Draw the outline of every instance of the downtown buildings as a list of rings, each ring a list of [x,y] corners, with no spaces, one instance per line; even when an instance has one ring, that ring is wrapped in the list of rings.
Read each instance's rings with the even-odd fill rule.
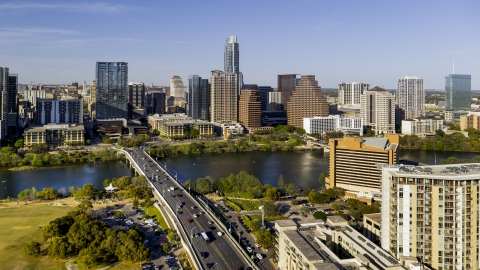
[[[19,126],[18,113],[17,86],[18,82],[18,76],[14,74],[10,74],[9,68],[5,67],[0,67],[0,141],[4,139],[9,135],[17,136],[18,128]]]
[[[423,83],[423,79],[416,77],[410,77],[406,76],[406,77],[398,80],[397,87],[396,95],[399,108],[404,111],[404,119],[411,119],[425,116],[425,91]]]
[[[124,62],[96,62],[96,71],[95,103],[95,118],[99,119],[116,118],[123,118],[127,119],[128,115],[128,63]]]
[[[361,95],[365,93],[369,88],[370,84],[362,82],[363,83],[352,82],[354,83],[340,83],[338,87],[338,101],[339,105],[358,106],[360,106],[360,99]]]
[[[197,75],[190,75],[188,78],[188,91],[187,114],[188,116],[196,119],[200,119],[208,121],[210,118],[210,85],[207,79],[203,79]]]
[[[458,110],[467,109],[471,108],[471,75],[450,74],[445,77],[445,111],[453,111]]]
[[[361,107],[360,111],[362,120],[364,125],[369,126],[373,130],[376,135],[384,134],[395,133],[395,97],[384,89],[379,87],[376,87],[365,92],[361,97]]]

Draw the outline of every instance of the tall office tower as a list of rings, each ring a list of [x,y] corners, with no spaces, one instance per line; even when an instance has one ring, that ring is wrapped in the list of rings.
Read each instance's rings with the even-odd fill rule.
[[[224,71],[227,73],[233,73],[238,74],[240,73],[239,64],[239,45],[237,42],[237,37],[235,36],[229,36],[226,40],[224,56]]]
[[[251,128],[257,128],[261,126],[261,100],[260,91],[257,89],[242,89],[239,99],[239,122],[244,126],[250,131]]]
[[[322,116],[324,117],[329,115],[329,105],[326,100],[326,98],[321,90],[321,88],[316,80],[314,75],[301,75],[298,85],[287,103],[287,110],[288,124],[299,128],[303,128],[303,118],[311,118],[315,116]]]
[[[405,119],[411,119],[425,116],[425,92],[423,83],[423,79],[416,77],[410,77],[406,76],[398,80],[396,95],[399,108],[405,112]]]
[[[95,116],[97,119],[114,118],[128,118],[128,63],[124,62],[96,62],[96,94]]]
[[[8,114],[7,107],[8,85],[9,70],[8,68],[0,67],[0,141],[4,139],[7,135],[7,112]]]
[[[17,96],[18,90],[17,92],[18,79],[18,75],[14,74],[9,74],[8,78],[7,95],[7,112],[10,113],[14,113],[18,112],[18,103]]]
[[[164,92],[160,91],[150,91],[146,93],[147,114],[151,115],[152,114],[164,114],[165,112],[166,100],[166,95]]]
[[[456,110],[467,109],[471,108],[471,75],[451,74],[445,77],[445,110]]]
[[[287,108],[287,104],[293,92],[294,92],[298,82],[297,77],[298,74],[281,74],[283,75],[278,75],[277,86],[277,91],[282,93],[282,103],[284,108]]]
[[[395,133],[395,97],[390,93],[384,89],[378,86],[365,92],[361,97],[361,106],[360,113],[363,120],[363,124],[371,127],[375,134],[390,133]]]
[[[268,94],[268,98],[267,111],[280,111],[284,110],[284,107],[282,103],[282,93],[280,92],[269,92]]]
[[[41,99],[45,99],[46,97],[46,91],[43,89],[39,90],[26,90],[24,91],[25,97],[27,100],[31,102],[31,104],[35,105],[36,103],[37,98]]]
[[[470,164],[456,164],[429,166],[382,165],[377,166],[381,169],[382,192],[381,225],[381,246],[397,257],[409,257],[416,258],[433,269],[480,269],[478,257],[479,253],[479,212],[480,164],[475,162]]]
[[[83,103],[82,99],[73,100],[73,99],[66,100],[46,99],[37,99],[36,108],[36,125],[43,125],[53,123],[62,124],[60,123],[77,124],[83,124]]]
[[[145,87],[144,83],[140,82],[130,82],[128,88],[128,94],[129,92],[128,101],[128,119],[132,119],[137,117],[134,117],[134,110],[137,109],[144,109],[145,107]]]
[[[258,86],[258,90],[260,91],[261,107],[262,112],[267,110],[268,102],[268,97],[269,93],[273,92],[273,88],[269,86]]]
[[[328,144],[330,148],[329,167],[329,177],[326,183],[329,188],[338,187],[344,188],[348,190],[355,190],[369,193],[373,191],[379,192],[383,186],[380,180],[381,174],[375,164],[396,164],[397,160],[397,151],[399,144],[400,136],[396,134],[386,134],[386,136],[381,138],[367,137],[345,137],[342,139],[330,139]]]
[[[360,96],[363,94],[369,89],[370,85],[368,83],[360,82],[362,83],[353,82],[351,83],[340,83],[338,87],[338,100],[340,105],[344,105],[359,106],[360,104]]]
[[[187,104],[188,108],[187,112],[188,116],[193,118],[198,119],[209,121],[210,119],[210,85],[207,79],[203,79],[197,75],[190,75],[188,78],[188,102]]]
[[[214,70],[212,73],[210,83],[211,81],[210,90],[210,114],[211,122],[234,121],[238,121],[238,83],[239,75],[234,73],[228,73],[218,70]]]

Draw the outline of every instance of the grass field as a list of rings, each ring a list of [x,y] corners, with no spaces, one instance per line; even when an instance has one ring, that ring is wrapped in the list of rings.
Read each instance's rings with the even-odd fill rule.
[[[25,244],[30,240],[34,240],[42,243],[40,232],[40,227],[47,225],[51,220],[65,215],[72,207],[48,206],[47,204],[27,205],[20,204],[18,207],[4,208],[0,208],[0,269],[61,269],[65,269],[65,262],[52,260],[43,255],[36,258],[25,255],[24,248]],[[42,244],[42,253],[44,253],[46,246]]]
[[[259,210],[259,206],[263,205],[265,201],[261,200],[243,199],[236,199],[230,198],[228,199],[239,205],[244,210],[250,211],[253,210]]]

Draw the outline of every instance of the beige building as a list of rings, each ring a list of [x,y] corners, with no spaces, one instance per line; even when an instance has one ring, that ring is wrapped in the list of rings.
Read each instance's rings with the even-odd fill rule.
[[[239,104],[239,122],[248,129],[261,127],[261,109],[260,90],[242,89],[240,93]]]
[[[366,137],[345,137],[342,139],[330,139],[329,143],[330,151],[329,172],[330,174],[326,182],[327,187],[341,187],[350,190],[368,192],[377,191],[381,191],[381,173],[376,166],[376,164],[395,164],[397,160],[397,150],[399,143],[399,135],[393,134],[385,134],[384,138]]]
[[[371,214],[365,214],[363,218],[363,235],[368,239],[373,242],[377,244],[380,244],[381,234],[381,213],[375,213]]]
[[[402,120],[402,134],[407,135],[416,135],[423,136],[427,134],[433,134],[439,129],[443,129],[443,120],[438,118],[428,118],[423,117],[419,118]]]
[[[460,128],[462,131],[468,128],[473,128],[476,130],[480,130],[480,112],[468,112],[468,114],[466,115],[461,115],[460,118]]]
[[[163,136],[167,138],[175,138],[184,137],[187,130],[197,129],[199,133],[199,137],[210,137],[214,135],[214,127],[212,123],[200,120],[194,119],[183,114],[179,113],[180,114],[169,114],[161,115],[157,114],[148,116],[147,120],[152,130],[157,130],[160,132],[160,136]]]
[[[384,89],[379,87],[376,87],[367,91],[361,96],[360,100],[361,106],[360,113],[363,120],[363,124],[371,127],[375,134],[382,134],[395,133],[395,96],[390,93]]]
[[[222,72],[224,71],[214,70],[216,71],[212,71],[211,79],[210,106],[210,112],[211,122],[236,121],[238,120],[238,86],[239,74]]]
[[[302,75],[294,91],[291,95],[289,100],[287,103],[287,112],[288,124],[299,128],[303,128],[303,118],[312,118],[316,116],[325,117],[329,116],[329,106],[323,93],[318,85],[314,75]]]
[[[279,220],[275,221],[275,228],[277,236],[277,244],[275,245],[278,264],[278,269],[287,270],[308,270],[341,269],[378,270],[388,269],[393,270],[407,269],[400,262],[369,240],[364,237],[357,231],[348,225],[348,222],[342,218],[337,216],[329,216],[326,224],[322,221],[306,221],[297,223],[292,220]]]
[[[85,139],[85,131],[83,125],[55,124],[49,124],[44,126],[32,127],[28,129],[24,132],[24,143],[26,148],[28,148],[35,144],[47,144],[51,148],[63,147],[70,146],[83,146]]]
[[[379,165],[382,172],[382,197],[381,222],[381,246],[389,251],[398,258],[403,257],[417,257],[435,269],[479,269],[479,211],[480,163],[466,164],[423,166]]]

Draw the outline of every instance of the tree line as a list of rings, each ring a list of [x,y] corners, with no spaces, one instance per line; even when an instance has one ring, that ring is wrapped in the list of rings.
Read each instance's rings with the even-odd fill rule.
[[[480,152],[480,131],[476,130],[472,128],[464,130],[469,133],[467,138],[462,133],[458,132],[451,134],[446,134],[441,130],[437,130],[434,136],[422,138],[415,135],[407,135],[400,137],[400,146],[404,149],[418,149],[425,150],[448,151],[478,152]]]
[[[83,201],[73,210],[68,212],[67,215],[56,219],[52,221],[46,226],[41,229],[42,240],[47,244],[47,253],[49,258],[56,259],[65,259],[71,256],[76,256],[75,261],[81,268],[90,268],[98,265],[110,263],[119,260],[129,262],[138,262],[147,260],[149,256],[150,251],[143,243],[144,235],[137,226],[132,227],[126,231],[112,229],[105,223],[93,217],[92,204],[88,201]],[[31,240],[25,247],[25,251],[28,255],[37,256],[40,252],[41,244]]]

